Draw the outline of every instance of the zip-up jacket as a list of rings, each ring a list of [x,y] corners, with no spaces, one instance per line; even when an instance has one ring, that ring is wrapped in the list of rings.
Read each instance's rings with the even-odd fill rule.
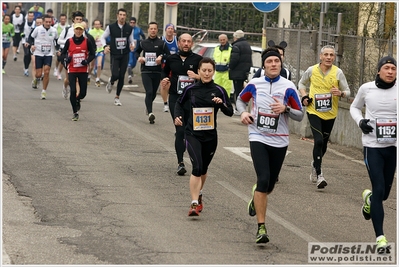
[[[155,59],[160,55],[165,56],[169,56],[170,52],[165,42],[158,37],[152,38],[148,37],[148,38],[139,42],[137,49],[135,53],[136,58],[140,57],[140,53],[146,59],[146,63],[141,65],[141,72],[145,73],[162,72],[162,65],[155,65]]]

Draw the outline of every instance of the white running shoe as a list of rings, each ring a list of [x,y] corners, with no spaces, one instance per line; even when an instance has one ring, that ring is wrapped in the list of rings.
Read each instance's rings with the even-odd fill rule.
[[[113,85],[111,83],[111,77],[110,77],[106,86],[106,92],[111,93]]]
[[[327,187],[327,183],[322,173],[321,174],[317,176],[317,184],[316,184],[318,189],[323,189],[326,185]]]
[[[166,105],[164,105],[163,111],[165,112],[169,112],[169,107],[166,103]]]
[[[67,100],[69,97],[69,86],[65,87],[63,84],[63,88],[62,92],[63,98]]]
[[[312,168],[310,176],[310,180],[312,183],[316,183],[317,181],[317,175],[316,170],[313,165],[314,161],[312,161],[311,164],[311,168]]]
[[[118,106],[122,106],[122,105],[119,98],[115,98],[114,101],[114,105]]]
[[[62,80],[62,78],[61,74],[58,74],[57,77],[58,80]]]
[[[29,70],[24,70],[24,75],[28,77],[29,75]]]
[[[32,83],[32,88],[35,89],[37,89],[37,79],[35,78],[33,79],[31,85]]]
[[[46,99],[46,92],[44,91],[45,92],[41,92],[41,99]]]
[[[55,67],[53,75],[56,77],[58,76],[58,69],[56,68]]]

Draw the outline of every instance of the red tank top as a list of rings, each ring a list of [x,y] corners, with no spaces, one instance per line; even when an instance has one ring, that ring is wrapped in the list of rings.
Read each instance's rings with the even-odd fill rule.
[[[81,44],[77,45],[73,40],[73,38],[69,38],[69,45],[68,56],[73,58],[69,64],[68,68],[68,72],[75,73],[80,73],[84,72],[88,73],[88,65],[85,66],[81,64],[82,61],[87,59],[88,55],[88,54],[87,38],[84,38],[84,40]]]

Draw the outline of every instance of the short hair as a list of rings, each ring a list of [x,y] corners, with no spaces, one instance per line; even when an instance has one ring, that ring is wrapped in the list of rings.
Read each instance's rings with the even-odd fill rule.
[[[127,10],[123,8],[119,8],[117,11],[117,13],[118,15],[120,11],[121,12],[127,13]]]
[[[43,19],[50,18],[48,19],[52,19],[52,17],[50,15],[46,14],[44,14],[43,17]]]
[[[100,19],[94,19],[92,23],[93,27],[94,25],[94,24],[97,20],[100,24],[101,26],[102,24],[102,23]]]
[[[66,17],[68,16],[64,13],[62,13],[58,16],[61,17]]]
[[[74,18],[77,17],[82,17],[83,19],[84,15],[81,11],[76,11],[72,13],[72,20],[76,19]]]
[[[208,63],[212,64],[213,68],[214,71],[215,69],[215,62],[212,58],[206,57],[202,57],[204,58],[200,60],[198,67],[199,69],[202,65],[203,64]]]
[[[331,45],[326,45],[322,47],[320,53],[322,54],[323,53],[325,49],[333,49],[334,51],[334,55],[335,53],[335,47]]]
[[[148,23],[148,26],[153,24],[157,25],[158,28],[158,23],[154,21],[152,21]]]

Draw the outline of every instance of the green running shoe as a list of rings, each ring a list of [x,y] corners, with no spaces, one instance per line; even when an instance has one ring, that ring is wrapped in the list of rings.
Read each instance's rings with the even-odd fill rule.
[[[363,202],[362,209],[362,213],[363,217],[367,220],[369,220],[371,219],[370,210],[369,199],[372,194],[372,191],[368,189],[365,189],[362,194],[362,198],[364,203]]]
[[[248,212],[250,216],[254,216],[256,215],[256,211],[254,205],[254,193],[257,186],[257,184],[255,184],[252,189],[252,197],[248,204]]]
[[[262,224],[258,229],[256,239],[256,243],[258,244],[263,243],[267,243],[269,242],[269,238],[267,234],[267,231],[264,224]]]
[[[377,253],[382,254],[384,254],[386,251],[387,246],[388,248],[388,242],[386,238],[384,237],[386,236],[382,236],[382,238],[380,238],[377,242]]]

